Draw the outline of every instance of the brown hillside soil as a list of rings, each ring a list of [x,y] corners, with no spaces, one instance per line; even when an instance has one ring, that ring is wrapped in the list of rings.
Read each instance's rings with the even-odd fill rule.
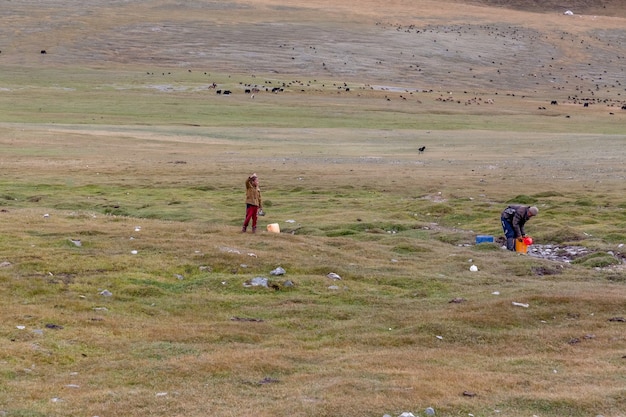
[[[496,2],[454,2],[398,0],[385,2],[316,0],[285,5],[281,1],[262,0],[233,3],[213,2],[187,3],[182,7],[177,3],[165,1],[109,2],[86,1],[83,8],[64,7],[65,1],[57,0],[44,3],[8,3],[3,13],[1,66],[86,66],[103,69],[121,66],[157,72],[160,68],[269,76],[285,81],[319,79],[416,89],[443,91],[463,89],[473,91],[542,95],[575,102],[581,99],[619,105],[625,98],[625,66],[624,41],[626,37],[623,2],[573,2],[584,11],[606,11],[606,15],[584,13],[566,17],[556,2],[516,2],[509,10]]]

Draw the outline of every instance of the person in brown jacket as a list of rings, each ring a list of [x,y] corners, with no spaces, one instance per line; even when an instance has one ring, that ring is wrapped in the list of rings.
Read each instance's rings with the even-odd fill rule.
[[[252,233],[256,233],[258,213],[262,208],[262,203],[261,192],[259,186],[258,177],[256,173],[252,173],[246,181],[246,214],[242,229],[242,232],[245,233],[250,222],[252,222]]]
[[[506,239],[506,246],[508,250],[515,251],[515,240],[520,239],[526,236],[524,228],[525,223],[532,217],[538,215],[538,208],[534,206],[510,205],[501,213],[501,220]]]

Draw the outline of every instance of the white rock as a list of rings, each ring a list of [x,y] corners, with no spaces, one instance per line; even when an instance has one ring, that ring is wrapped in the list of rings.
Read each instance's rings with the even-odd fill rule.
[[[478,271],[478,267],[475,265],[471,265],[469,269],[471,272],[475,272]]]
[[[327,274],[327,277],[334,280],[341,280],[342,278],[337,274],[333,272],[329,272],[331,273]]]
[[[246,287],[255,287],[259,286],[268,287],[268,279],[264,277],[256,277],[242,284]]]
[[[274,276],[283,275],[286,273],[285,269],[279,266],[280,267],[278,267],[270,272],[271,275],[276,275]]]

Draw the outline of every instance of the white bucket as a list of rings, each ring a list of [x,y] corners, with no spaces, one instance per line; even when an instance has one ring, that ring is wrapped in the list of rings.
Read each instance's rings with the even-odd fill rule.
[[[273,233],[280,233],[280,228],[278,223],[267,224],[267,231]]]

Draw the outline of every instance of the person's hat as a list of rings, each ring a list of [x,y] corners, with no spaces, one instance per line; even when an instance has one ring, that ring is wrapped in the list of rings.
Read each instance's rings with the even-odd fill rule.
[[[532,216],[536,216],[537,215],[539,210],[538,209],[536,206],[531,206],[533,207],[529,207],[528,211]]]
[[[254,174],[251,174],[249,178],[253,179],[251,178],[257,178],[257,174],[256,173],[252,173]]]

